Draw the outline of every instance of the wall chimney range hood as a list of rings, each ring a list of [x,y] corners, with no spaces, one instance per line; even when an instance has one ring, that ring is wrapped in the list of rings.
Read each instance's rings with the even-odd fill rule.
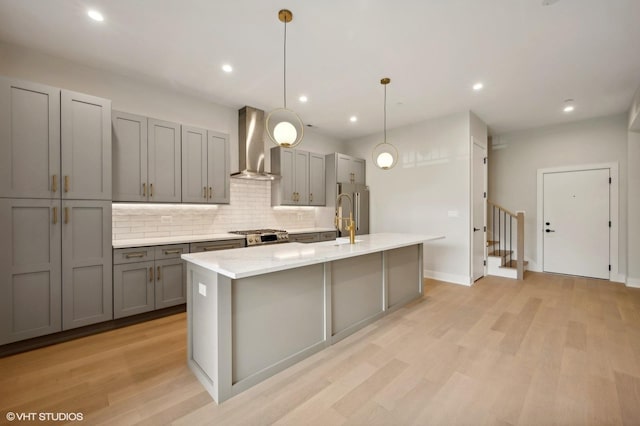
[[[231,175],[232,178],[269,181],[279,179],[281,176],[268,173],[264,171],[265,163],[264,124],[264,111],[248,106],[246,106],[239,110],[239,130],[238,134],[239,146],[239,166],[240,172]]]

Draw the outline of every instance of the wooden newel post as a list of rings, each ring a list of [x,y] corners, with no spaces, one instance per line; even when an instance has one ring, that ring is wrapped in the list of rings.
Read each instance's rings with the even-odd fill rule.
[[[518,255],[517,264],[517,280],[524,280],[524,249],[525,245],[524,240],[524,212],[520,211],[521,212],[517,212],[517,251]]]

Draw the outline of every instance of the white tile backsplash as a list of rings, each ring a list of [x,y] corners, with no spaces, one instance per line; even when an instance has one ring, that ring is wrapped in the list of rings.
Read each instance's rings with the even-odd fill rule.
[[[230,192],[230,205],[153,204],[113,203],[112,231],[114,240],[154,237],[178,236],[221,233],[233,230],[241,230],[261,228],[295,229],[332,226],[334,210],[328,207],[271,207],[271,182],[247,180],[231,179]]]

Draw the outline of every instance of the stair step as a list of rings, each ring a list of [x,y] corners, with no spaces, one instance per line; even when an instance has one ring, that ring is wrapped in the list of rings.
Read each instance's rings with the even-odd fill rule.
[[[499,266],[499,268],[512,269],[517,269],[517,260],[511,260],[511,261],[502,266]],[[529,262],[525,260],[524,263],[525,270],[528,265]]]
[[[493,246],[500,243],[498,242],[500,241],[487,240],[487,247],[489,247]]]
[[[488,256],[503,257],[505,257],[513,253],[513,251],[509,250],[494,250],[494,251],[488,254]]]

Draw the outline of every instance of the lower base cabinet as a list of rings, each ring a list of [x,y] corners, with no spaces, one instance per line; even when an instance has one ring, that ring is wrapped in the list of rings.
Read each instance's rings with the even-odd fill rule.
[[[186,267],[179,255],[189,252],[189,244],[123,249],[114,249],[113,288],[113,294],[114,318],[119,318],[186,303]]]

